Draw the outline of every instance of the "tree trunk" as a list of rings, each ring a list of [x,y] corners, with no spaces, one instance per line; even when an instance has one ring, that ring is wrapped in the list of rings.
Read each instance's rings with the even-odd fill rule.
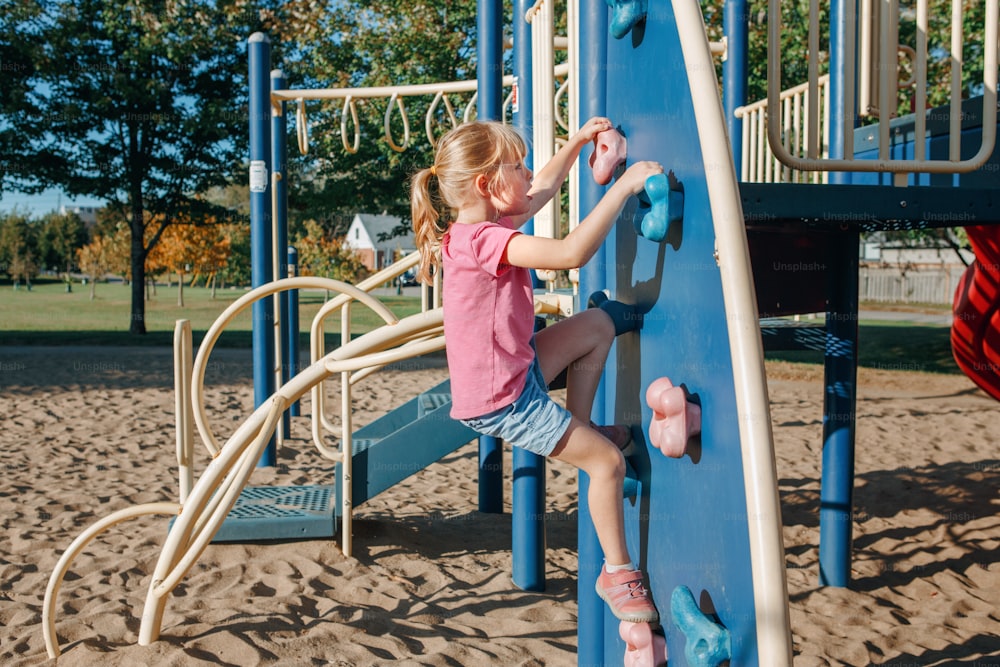
[[[132,275],[131,284],[131,301],[130,324],[129,330],[131,334],[142,335],[146,334],[145,319],[145,261],[147,252],[144,245],[144,214],[140,190],[140,194],[137,198],[133,193],[131,227],[130,262]]]
[[[184,273],[178,271],[178,292],[177,305],[180,307],[184,307],[183,289],[184,287]]]

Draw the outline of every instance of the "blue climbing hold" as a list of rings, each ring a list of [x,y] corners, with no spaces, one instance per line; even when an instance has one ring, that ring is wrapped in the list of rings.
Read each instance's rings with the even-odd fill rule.
[[[708,617],[699,607],[690,589],[685,586],[677,586],[671,596],[671,614],[673,622],[685,636],[686,642],[684,654],[690,667],[717,667],[723,662],[731,659],[731,636],[728,630]]]
[[[638,23],[647,17],[647,0],[605,0],[612,11],[609,32],[616,39],[622,39]]]
[[[642,236],[654,242],[660,242],[665,240],[670,224],[683,221],[683,192],[671,189],[667,174],[656,174],[646,179],[644,196],[639,199],[648,201],[649,209],[642,219],[639,231]]]
[[[587,308],[599,308],[605,311],[611,318],[614,324],[616,337],[626,332],[640,329],[642,324],[642,314],[638,312],[635,306],[612,300],[602,291],[596,291],[588,298]]]

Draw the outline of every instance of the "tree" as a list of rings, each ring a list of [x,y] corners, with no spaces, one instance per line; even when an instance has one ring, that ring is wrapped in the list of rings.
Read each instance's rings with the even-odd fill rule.
[[[272,20],[271,34],[274,44],[292,39],[297,47],[274,65],[282,68],[293,87],[355,87],[410,84],[475,79],[476,3],[472,0],[429,0],[417,3],[406,0],[378,0],[362,3],[332,3],[318,6],[304,1],[288,3]],[[342,234],[358,211],[385,212],[409,220],[407,181],[414,170],[430,165],[433,153],[422,132],[424,114],[433,98],[408,98],[405,102],[413,135],[410,146],[403,154],[390,149],[382,131],[387,100],[357,100],[362,137],[357,154],[346,153],[340,142],[342,104],[312,102],[307,105],[311,148],[308,156],[300,156],[290,141],[290,219],[296,231],[307,218],[320,222],[329,234]],[[393,113],[391,127],[396,143],[402,142],[403,130],[398,113]],[[470,98],[449,97],[459,114]],[[348,132],[354,131],[348,119]],[[448,122],[439,114],[438,121]]]
[[[15,290],[19,285],[21,280],[25,281],[27,288],[31,290],[31,280],[38,274],[37,226],[25,215],[16,211],[0,219],[0,266],[4,267],[4,271],[13,278]]]
[[[77,260],[81,269],[88,277],[90,284],[90,300],[94,300],[96,296],[96,285],[99,279],[111,271],[112,261],[110,257],[109,243],[103,235],[96,235],[90,242],[77,250]]]
[[[87,243],[87,231],[85,225],[78,215],[72,214],[50,213],[42,218],[39,239],[39,252],[40,260],[45,267],[62,271],[68,274],[76,262],[76,250]]]
[[[243,43],[252,31],[261,27],[256,4],[243,0],[165,3],[161,0],[135,0],[122,4],[93,0],[21,0],[26,7],[4,31],[5,49],[16,39],[24,43],[15,52],[31,67],[15,99],[6,99],[4,122],[23,144],[19,187],[57,186],[71,195],[85,195],[104,200],[127,220],[130,233],[131,310],[130,332],[145,334],[145,260],[165,229],[183,215],[193,219],[219,210],[195,195],[231,180],[246,150],[246,66]]]
[[[251,267],[250,262],[251,244],[249,226],[245,224],[231,223],[224,225],[226,236],[229,242],[230,251],[228,256],[216,276],[219,282],[225,284],[242,286],[251,284]]]
[[[351,283],[357,282],[365,277],[367,269],[353,250],[339,239],[325,231],[320,224],[315,221],[308,220],[304,222],[305,234],[297,239],[295,244],[299,254],[299,275],[313,275],[331,278]]]
[[[185,275],[205,273],[214,276],[229,256],[229,241],[222,227],[214,224],[214,220],[206,220],[202,224],[176,223],[167,228],[162,235],[160,241],[148,257],[151,266],[174,272],[178,275],[178,306],[184,307],[183,291]]]

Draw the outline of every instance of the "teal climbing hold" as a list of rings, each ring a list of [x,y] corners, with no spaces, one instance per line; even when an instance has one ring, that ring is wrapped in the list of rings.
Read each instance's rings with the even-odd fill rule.
[[[640,201],[648,202],[649,208],[642,218],[639,228],[640,234],[651,241],[660,242],[666,238],[668,230],[671,224],[682,222],[684,198],[683,192],[671,188],[667,174],[656,174],[646,178],[644,196],[640,196]]]
[[[605,0],[611,9],[611,20],[609,28],[610,34],[616,39],[620,39],[630,32],[635,25],[647,17],[647,0]]]
[[[690,667],[717,667],[723,662],[731,659],[731,636],[729,630],[709,618],[699,607],[690,589],[685,586],[677,586],[671,596],[671,615],[673,622],[685,636],[686,642],[684,653]]]

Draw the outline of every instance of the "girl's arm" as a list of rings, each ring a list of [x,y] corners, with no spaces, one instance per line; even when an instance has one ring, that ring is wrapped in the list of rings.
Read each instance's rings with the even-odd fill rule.
[[[584,146],[593,141],[594,137],[601,132],[612,129],[613,125],[608,118],[596,117],[589,120],[578,132],[571,136],[550,161],[535,174],[532,180],[532,186],[528,194],[532,197],[529,212],[512,218],[516,228],[532,217],[554,197],[566,179],[571,168],[576,161]]]
[[[562,239],[552,239],[522,234],[513,236],[508,243],[505,255],[505,263],[526,268],[555,270],[579,268],[593,256],[614,224],[629,197],[642,191],[649,176],[663,172],[663,168],[659,163],[646,161],[634,164],[613,184],[591,212],[572,232]]]

